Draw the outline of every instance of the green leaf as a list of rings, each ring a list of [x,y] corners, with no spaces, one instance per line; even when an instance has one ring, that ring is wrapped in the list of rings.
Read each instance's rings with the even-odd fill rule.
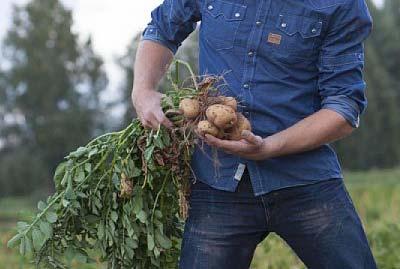
[[[161,211],[160,210],[156,210],[155,212],[155,216],[158,218],[162,218],[162,216],[163,216]]]
[[[156,247],[154,247],[154,254],[156,258],[159,258],[160,254],[160,250]]]
[[[155,136],[154,139],[154,143],[156,147],[161,149],[164,148],[163,139],[162,141],[162,137],[160,134],[159,136]]]
[[[47,212],[46,215],[46,219],[47,219],[49,223],[55,223],[57,221],[58,217],[56,213],[52,212]]]
[[[116,223],[118,219],[118,215],[117,212],[113,211],[111,213],[111,219]]]
[[[76,177],[75,176],[75,180],[76,182],[80,182],[84,181],[85,177],[85,175],[84,171],[83,171],[80,169]]]
[[[30,253],[32,252],[32,243],[31,239],[26,236],[24,237],[25,243],[25,253],[29,254]]]
[[[65,208],[69,206],[68,205],[71,203],[66,199],[62,199],[62,204]]]
[[[84,170],[88,173],[90,173],[92,169],[92,167],[91,163],[85,163]]]
[[[104,225],[105,224],[101,223],[98,225],[97,234],[97,235],[99,239],[103,239],[103,238],[105,234],[105,230]]]
[[[148,250],[151,251],[154,249],[155,245],[154,238],[152,234],[151,236],[150,232],[148,235],[147,233],[147,242]]]
[[[36,251],[39,251],[43,245],[45,241],[45,237],[44,237],[43,233],[39,232],[41,231],[37,229],[34,229],[32,232],[32,236],[33,246]]]
[[[88,158],[90,158],[95,155],[98,151],[98,148],[95,148],[91,150],[88,155]]]
[[[20,241],[23,236],[23,234],[16,234],[15,236],[8,241],[7,246],[8,248],[12,248],[16,246],[19,241]]]
[[[29,224],[25,222],[20,222],[22,221],[18,222],[17,223],[17,228],[18,232],[22,233],[23,232],[29,227]]]
[[[145,211],[142,210],[135,216],[141,221],[139,222],[146,223],[147,217],[147,215]]]
[[[126,253],[127,251],[128,258],[133,259],[134,258],[134,254],[135,254],[133,250],[130,248],[126,248]]]
[[[61,162],[57,167],[55,171],[54,178],[55,183],[56,181],[56,185],[59,185],[61,182],[66,171],[67,162]]]
[[[137,249],[138,247],[138,243],[137,241],[132,239],[133,238],[126,238],[125,241],[126,245],[130,248],[133,249]]]
[[[101,200],[99,198],[95,197],[93,200],[94,203],[97,208],[97,209],[101,210],[103,206],[102,205]]]
[[[156,230],[155,233],[155,237],[157,244],[163,248],[164,249],[170,249],[172,247],[172,243],[170,239],[165,236],[166,235],[161,234],[159,230]]]
[[[46,239],[50,239],[52,237],[53,231],[51,224],[47,222],[41,221],[39,227],[40,225],[40,229],[43,234],[44,234]]]
[[[74,195],[74,191],[72,185],[72,180],[70,180],[71,178],[70,176],[68,183],[68,185],[65,191],[65,197],[67,200],[72,199],[74,199],[72,198],[76,195]]]
[[[137,215],[143,208],[143,203],[142,192],[141,188],[137,188],[135,192],[136,192],[134,196],[134,205],[133,212]]]
[[[79,147],[76,151],[69,154],[69,157],[76,158],[78,158],[82,156],[88,152],[88,149],[85,147]]]
[[[154,151],[155,147],[155,145],[151,145],[150,147],[146,148],[144,155],[146,161],[150,161],[148,160],[152,159],[152,155]]]
[[[131,172],[130,176],[133,177],[138,177],[142,175],[142,171],[141,168],[138,167],[134,165],[134,163],[131,159],[132,165],[130,166]]]
[[[20,243],[20,253],[23,257],[25,255],[26,251],[25,239],[26,238],[22,237]]]
[[[37,207],[40,211],[43,211],[47,206],[45,202],[41,201],[39,201]]]

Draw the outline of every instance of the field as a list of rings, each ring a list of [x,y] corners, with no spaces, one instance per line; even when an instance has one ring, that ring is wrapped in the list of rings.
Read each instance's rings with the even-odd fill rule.
[[[357,209],[361,217],[380,269],[400,269],[400,169],[394,170],[384,170],[365,172],[349,172],[345,174],[346,178],[345,181],[353,199]],[[21,198],[9,198],[0,200],[0,269],[30,269],[34,267],[18,255],[17,251],[7,249],[6,243],[13,233],[13,229],[17,220],[29,217],[34,209],[35,202],[31,199]],[[272,235],[258,247],[252,265],[251,269],[301,269],[305,267],[279,237]],[[82,265],[76,264],[72,267],[83,269],[99,268],[102,266],[96,265]]]

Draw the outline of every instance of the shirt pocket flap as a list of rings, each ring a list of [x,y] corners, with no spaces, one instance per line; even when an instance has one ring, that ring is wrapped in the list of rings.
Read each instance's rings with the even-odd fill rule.
[[[240,21],[244,19],[245,17],[246,10],[246,6],[230,3],[224,1],[216,0],[207,0],[205,8],[208,13],[209,14],[214,17],[222,16],[228,21]]]
[[[304,18],[303,20],[301,32],[300,32],[303,37],[306,38],[319,36],[321,33],[322,26],[322,22],[317,20],[307,19],[309,18]]]
[[[299,33],[303,38],[307,38],[319,36],[321,33],[322,26],[322,22],[317,20],[318,19],[313,19],[302,16],[284,14],[280,14],[276,24],[276,27],[288,35],[291,36],[297,33]]]

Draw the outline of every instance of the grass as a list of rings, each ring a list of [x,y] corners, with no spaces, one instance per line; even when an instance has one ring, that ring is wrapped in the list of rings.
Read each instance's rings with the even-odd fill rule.
[[[400,169],[395,169],[391,170],[375,170],[367,172],[347,172],[345,175],[345,182],[363,222],[380,269],[400,269]],[[18,255],[17,250],[11,250],[6,247],[7,241],[13,236],[16,220],[29,219],[29,217],[35,209],[35,202],[30,199],[22,198],[9,198],[0,200],[0,268],[15,269],[32,269],[35,267],[30,265],[27,260]],[[251,268],[254,269],[303,269],[305,267],[286,244],[277,236],[272,234],[263,242],[259,246],[256,251]],[[85,269],[100,268],[99,264],[95,265],[90,265],[74,264],[73,268]]]

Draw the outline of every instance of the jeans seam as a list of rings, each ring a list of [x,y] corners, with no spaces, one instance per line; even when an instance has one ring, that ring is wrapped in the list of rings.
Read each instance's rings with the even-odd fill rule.
[[[265,215],[264,213],[266,223],[266,227],[270,226],[269,225],[270,214],[268,209],[267,206],[267,202],[265,201],[263,196],[261,196],[261,200],[264,208],[264,211]],[[267,230],[269,230],[268,227]]]

